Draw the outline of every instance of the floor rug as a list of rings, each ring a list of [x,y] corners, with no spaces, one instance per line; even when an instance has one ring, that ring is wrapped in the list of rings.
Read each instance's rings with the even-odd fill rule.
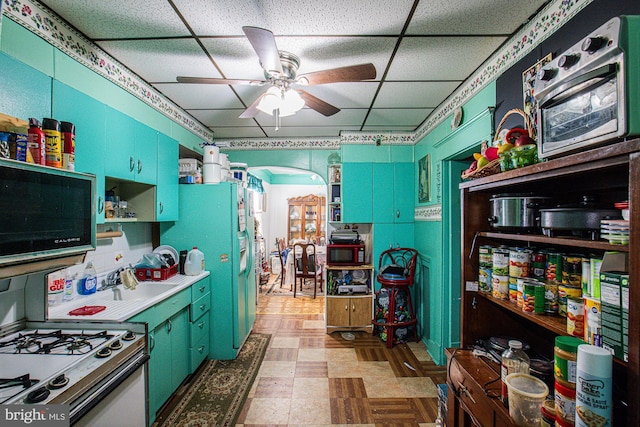
[[[289,285],[283,284],[281,288],[279,279],[273,282],[269,282],[266,287],[265,295],[272,296],[293,296],[293,290],[290,290]],[[295,295],[300,295],[309,296],[313,297],[313,281],[308,279],[303,285],[302,289],[301,291],[298,282],[298,289]],[[316,291],[316,296],[324,296],[324,285],[321,292],[319,282]]]
[[[245,342],[236,359],[227,361],[210,360],[200,367],[198,378],[193,381],[167,417],[165,421],[160,423],[161,427],[190,425],[197,426],[234,426],[257,374],[272,335],[251,333]]]

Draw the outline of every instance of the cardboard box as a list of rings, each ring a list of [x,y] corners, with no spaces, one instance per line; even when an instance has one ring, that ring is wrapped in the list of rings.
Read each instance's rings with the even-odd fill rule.
[[[628,290],[629,277],[628,272],[627,253],[606,253],[604,257],[600,272],[602,339],[602,346],[610,351],[615,357],[624,360],[628,359],[624,350],[628,347],[628,311],[629,307]]]

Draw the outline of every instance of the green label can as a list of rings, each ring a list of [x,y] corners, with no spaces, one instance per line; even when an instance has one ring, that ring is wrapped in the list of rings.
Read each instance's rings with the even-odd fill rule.
[[[562,282],[562,253],[556,252],[551,252],[547,254],[546,267],[546,280],[554,280],[558,282]]]
[[[545,304],[545,285],[535,280],[527,279],[518,279],[523,281],[523,305],[522,307],[524,312],[535,313],[543,313]]]

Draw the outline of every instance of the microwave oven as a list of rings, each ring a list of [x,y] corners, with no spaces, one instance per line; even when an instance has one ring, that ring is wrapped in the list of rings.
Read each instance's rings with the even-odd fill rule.
[[[95,176],[81,173],[6,159],[0,159],[0,278],[71,265],[82,259],[88,250],[92,250],[96,248],[95,185]]]
[[[326,258],[327,265],[342,266],[340,265],[349,266],[364,265],[366,260],[365,253],[365,244],[328,244]]]

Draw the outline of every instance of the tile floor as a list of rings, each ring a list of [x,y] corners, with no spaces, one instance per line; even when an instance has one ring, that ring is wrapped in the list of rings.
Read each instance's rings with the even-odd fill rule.
[[[365,332],[355,332],[355,340],[346,340],[341,332],[324,333],[324,297],[313,298],[306,296],[261,296],[254,331],[273,335],[259,372],[238,421],[238,425],[247,427],[270,426],[324,426],[328,425],[371,426],[434,426],[438,405],[436,384],[446,382],[445,367],[434,365],[422,343],[400,344],[389,350],[377,337]]]

